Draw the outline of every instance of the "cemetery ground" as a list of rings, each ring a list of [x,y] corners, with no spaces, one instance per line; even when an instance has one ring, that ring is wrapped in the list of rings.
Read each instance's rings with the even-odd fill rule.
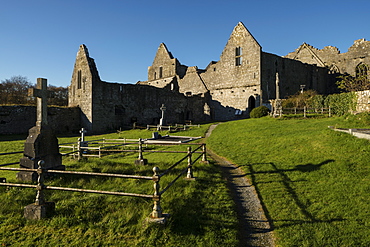
[[[31,221],[23,219],[23,207],[35,201],[36,190],[32,189],[14,187],[10,188],[0,187],[0,246],[7,246],[159,246],[237,246],[237,220],[233,202],[230,198],[225,182],[214,163],[204,164],[197,162],[194,166],[194,175],[197,181],[188,181],[181,178],[162,195],[161,206],[164,213],[169,213],[170,217],[165,225],[157,224],[147,224],[146,219],[154,208],[152,199],[143,198],[45,190],[45,199],[56,203],[55,213],[52,217],[37,221]],[[156,153],[144,153],[144,158],[148,159],[149,165],[134,165],[138,153],[119,153],[99,158],[90,158],[86,161],[78,161],[68,157],[63,157],[63,164],[67,166],[66,170],[130,174],[145,176],[153,176],[152,166],[158,166],[163,171],[186,154]],[[146,181],[130,179],[91,177],[74,175],[58,175],[53,180],[45,179],[45,185],[113,191],[120,191],[144,194],[153,194],[153,181]],[[153,132],[145,130],[132,130],[100,136],[87,136],[85,140],[94,140],[102,138],[150,138]],[[0,149],[4,152],[22,150],[24,139],[15,136],[15,141],[0,141]],[[203,125],[187,131],[176,133],[178,135],[203,136],[209,125]],[[161,178],[160,185],[165,186],[176,177],[187,164],[186,160],[180,168],[175,167],[175,172]],[[15,182],[15,172],[1,171],[0,177],[6,177],[8,182]],[[21,154],[14,154],[13,157],[0,156],[1,164],[19,159]],[[181,146],[161,147],[158,149],[166,149],[186,151],[187,145]],[[75,142],[77,137],[70,138],[58,138],[60,143]],[[9,136],[2,139],[9,140]]]
[[[369,140],[359,139],[348,134],[331,130],[327,126],[333,126],[345,128],[370,128],[369,114],[361,114],[356,116],[350,115],[343,117],[315,119],[275,119],[269,118],[251,119],[225,123],[219,125],[207,140],[208,147],[218,154],[227,158],[241,169],[255,187],[265,211],[274,229],[275,243],[280,246],[370,246],[370,166],[369,161],[370,149]]]
[[[352,116],[311,119],[279,119],[267,118],[242,120],[219,124],[207,141],[207,147],[235,164],[255,187],[274,232],[275,242],[278,246],[370,246],[369,196],[370,188],[369,141],[331,130],[328,126],[347,128],[370,128],[369,115]],[[53,217],[37,221],[28,221],[23,218],[23,207],[35,201],[35,189],[0,187],[0,243],[4,246],[47,246],[51,245],[92,246],[110,245],[163,246],[237,246],[238,222],[235,207],[220,169],[212,162],[208,164],[197,163],[194,167],[195,181],[178,180],[163,196],[161,202],[163,212],[171,215],[166,225],[146,224],[145,219],[150,214],[153,204],[151,200],[138,198],[56,191],[46,191],[46,200],[56,202],[56,211]],[[123,173],[152,176],[152,166],[158,166],[162,170],[178,159],[172,154],[143,153],[149,162],[149,166],[134,166],[133,161],[137,158],[137,154],[126,153],[107,156],[100,159],[90,157],[88,162],[64,158],[63,163],[69,170]],[[153,183],[130,180],[68,176],[64,175],[44,182],[51,185],[106,190],[127,191],[146,194],[153,192]],[[103,136],[107,138],[147,138],[151,136],[151,131],[133,130]],[[16,137],[16,141],[0,141],[0,152],[22,150],[24,140]],[[209,125],[203,125],[182,134],[192,136],[204,135]],[[15,173],[1,171],[0,177],[7,177],[8,181],[15,181]],[[59,138],[59,143],[77,141],[75,138]],[[14,158],[0,157],[2,163],[13,162]],[[175,175],[163,179],[163,183],[173,180]],[[174,146],[170,148],[176,150],[187,146]],[[98,138],[89,135],[88,140]]]

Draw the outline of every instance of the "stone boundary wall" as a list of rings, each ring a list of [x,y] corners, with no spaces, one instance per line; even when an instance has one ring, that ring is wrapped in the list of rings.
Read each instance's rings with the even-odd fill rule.
[[[34,126],[36,122],[36,106],[0,106],[0,134],[23,134],[28,133],[28,130]],[[79,129],[81,128],[80,119],[80,109],[77,107],[64,108],[60,107],[48,107],[48,121],[50,126],[54,129],[56,133],[71,134],[78,134]]]
[[[359,112],[365,112],[370,111],[370,90],[365,90],[367,91],[360,91],[356,92],[357,96],[357,102],[356,111]]]

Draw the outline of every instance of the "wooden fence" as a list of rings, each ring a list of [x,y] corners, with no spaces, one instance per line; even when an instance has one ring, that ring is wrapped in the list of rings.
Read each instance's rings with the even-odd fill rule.
[[[325,115],[329,115],[327,116],[331,117],[331,108],[310,108],[306,107],[300,108],[295,107],[293,108],[281,108],[281,111],[274,116],[276,116],[289,115],[287,114],[296,115],[301,114],[302,116],[306,118],[309,115],[318,114]]]
[[[125,196],[138,197],[152,199],[154,204],[153,209],[150,215],[150,219],[161,220],[160,223],[164,219],[160,203],[162,195],[182,176],[186,173],[186,179],[190,180],[194,180],[192,168],[195,162],[197,162],[201,157],[203,162],[208,162],[206,156],[206,146],[202,142],[201,144],[191,144],[194,145],[199,145],[193,151],[190,145],[186,151],[154,150],[147,150],[147,152],[176,153],[186,153],[186,155],[180,159],[163,172],[162,173],[158,167],[153,167],[153,176],[142,176],[123,174],[86,172],[53,170],[44,168],[44,161],[38,161],[38,169],[16,168],[6,166],[17,164],[18,162],[3,164],[0,165],[0,170],[36,172],[38,175],[38,181],[37,185],[31,184],[9,183],[4,179],[0,179],[0,186],[18,187],[29,188],[33,188],[37,190],[35,202],[32,206],[42,206],[47,203],[44,196],[44,190],[57,190],[75,192],[93,193],[110,195]],[[154,194],[140,194],[125,192],[106,191],[86,189],[72,188],[49,186],[44,184],[45,173],[81,175],[92,176],[111,177],[129,179],[151,180],[154,184]],[[178,176],[161,190],[160,179],[182,163],[187,159],[187,166],[182,170]],[[31,219],[40,219],[44,217],[43,215],[27,217],[26,212],[24,217]],[[129,150],[138,152],[142,159],[142,152],[140,152],[142,141],[139,141],[139,150]],[[13,152],[11,153],[2,153],[1,155],[14,154],[23,152]],[[193,155],[197,154],[200,155],[193,160]],[[78,149],[72,152],[80,152]],[[123,151],[129,151],[127,150],[120,150]]]
[[[147,125],[146,129],[149,130],[153,128],[159,131],[167,130],[171,132],[172,131],[179,131],[184,130],[184,131],[190,128],[191,127],[200,127],[200,124],[195,125],[189,124],[177,124],[173,125],[166,126],[162,125]]]

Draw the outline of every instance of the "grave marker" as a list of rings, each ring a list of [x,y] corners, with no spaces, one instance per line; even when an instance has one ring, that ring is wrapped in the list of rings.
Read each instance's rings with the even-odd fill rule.
[[[37,97],[37,118],[36,125],[29,130],[29,134],[24,145],[24,155],[20,160],[20,167],[23,168],[37,169],[39,160],[43,160],[45,163],[44,168],[46,169],[65,170],[65,166],[62,165],[62,157],[59,150],[58,140],[50,126],[48,125],[47,114],[47,98],[52,94],[47,91],[47,80],[43,78],[37,78],[37,85],[36,89],[29,89],[29,96]],[[22,172],[17,173],[17,179],[24,181],[37,181],[38,177],[37,172],[26,172],[22,171]]]
[[[158,125],[163,126],[165,125],[165,117],[164,113],[166,110],[166,108],[163,103],[161,107],[160,108],[160,109],[162,113],[161,115],[160,124]]]

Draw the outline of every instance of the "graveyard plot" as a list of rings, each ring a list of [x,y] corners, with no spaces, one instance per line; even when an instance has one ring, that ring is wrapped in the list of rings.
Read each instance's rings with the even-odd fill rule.
[[[214,164],[204,164],[197,162],[194,166],[194,175],[197,181],[188,181],[180,178],[163,194],[161,204],[164,213],[169,213],[171,216],[165,226],[154,226],[144,222],[153,209],[152,199],[61,191],[45,190],[45,198],[56,203],[55,216],[38,221],[26,221],[22,216],[24,206],[35,201],[35,189],[11,188],[0,187],[0,198],[2,202],[0,213],[0,244],[18,244],[24,245],[37,244],[42,246],[67,244],[78,245],[156,245],[160,243],[164,244],[189,246],[210,243],[214,246],[236,245],[236,217],[233,211],[232,201],[229,197],[225,183]],[[179,159],[179,153],[144,153],[144,157],[148,160],[148,165],[144,166],[133,165],[138,153],[113,153],[102,158],[90,157],[86,160],[77,160],[70,156],[63,157],[63,165],[66,165],[66,170],[140,175],[141,176],[153,176],[152,168],[157,165],[162,172]],[[96,176],[68,175],[56,176],[50,180],[45,180],[46,186],[70,187],[112,191],[129,191],[135,193],[153,194],[153,181],[145,181],[134,179],[104,178]],[[164,187],[173,180],[187,164],[186,160],[180,167],[176,167],[168,175],[162,177],[160,182]],[[186,146],[171,145],[167,146],[157,147],[156,150],[186,151]],[[59,143],[68,142],[72,138],[62,138]],[[140,134],[152,135],[146,131],[139,131]],[[105,136],[109,138],[120,134],[116,133]],[[148,150],[155,149],[148,144]],[[15,181],[13,172],[13,178],[8,181]],[[180,153],[180,157],[186,154]]]

